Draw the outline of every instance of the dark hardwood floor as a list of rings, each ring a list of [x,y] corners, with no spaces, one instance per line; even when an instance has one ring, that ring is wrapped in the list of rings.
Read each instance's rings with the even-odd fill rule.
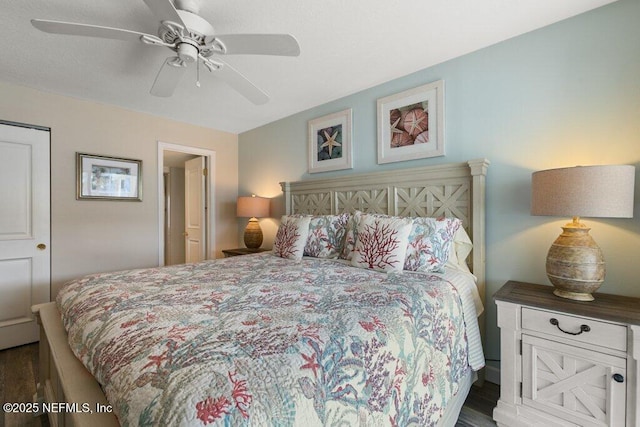
[[[499,385],[485,381],[482,387],[472,386],[469,394],[465,402],[465,408],[463,408],[463,413],[466,408],[470,409],[464,418],[462,415],[455,427],[463,427],[480,425],[484,426],[489,425],[495,425],[492,419],[493,410],[496,405],[500,395],[500,390]],[[478,413],[483,416],[483,423],[475,422],[473,414]]]
[[[33,397],[36,391],[36,379],[38,375],[38,343],[22,346],[0,351],[0,402],[5,403],[28,403],[33,402]],[[30,414],[17,412],[7,413],[3,410],[0,420],[0,427],[39,427],[50,425],[45,417],[35,417]]]
[[[25,403],[32,402],[36,389],[36,378],[38,378],[38,344],[35,343],[0,351],[0,400],[3,404],[7,402],[14,403]],[[493,409],[499,397],[499,386],[485,381],[483,387],[473,387],[465,403],[466,407],[470,409],[472,414],[479,413],[486,416],[482,425],[486,425],[486,417],[491,418]],[[2,412],[0,419],[0,427],[44,427],[49,425],[48,421],[45,416],[37,417],[24,413],[8,413]],[[474,422],[468,418],[464,421],[458,421],[457,427],[475,426]]]

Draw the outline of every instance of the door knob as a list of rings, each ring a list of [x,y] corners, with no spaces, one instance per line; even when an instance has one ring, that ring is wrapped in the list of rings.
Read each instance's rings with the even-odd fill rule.
[[[37,245],[37,249],[41,250],[45,250],[46,248],[46,244],[41,243]]]

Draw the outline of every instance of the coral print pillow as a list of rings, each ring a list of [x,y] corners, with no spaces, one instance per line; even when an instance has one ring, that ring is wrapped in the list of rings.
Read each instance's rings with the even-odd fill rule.
[[[456,218],[431,218],[421,217],[414,219],[412,229],[408,239],[408,243],[406,255],[404,263],[404,269],[414,271],[439,272],[444,271],[444,267],[448,260],[454,237],[461,225],[461,220]]]
[[[302,258],[309,230],[310,217],[296,217],[295,216],[283,216],[275,238],[273,250],[274,254],[283,258],[298,260]]]
[[[385,217],[363,214],[360,219],[357,229],[356,243],[351,262],[354,266],[373,269],[381,271],[402,271],[403,269],[409,234],[412,228],[412,219],[392,217]]]
[[[347,223],[345,240],[339,258],[347,260],[352,260],[353,251],[354,251],[357,238],[357,228],[360,221],[364,213],[356,210],[350,217]]]
[[[311,218],[309,226],[309,232],[304,251],[304,255],[319,258],[337,258],[340,254],[343,247],[349,219],[350,215],[347,213],[337,215],[329,215],[315,216]]]

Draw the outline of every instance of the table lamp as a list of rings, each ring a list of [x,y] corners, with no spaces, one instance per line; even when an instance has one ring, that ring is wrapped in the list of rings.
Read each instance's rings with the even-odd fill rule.
[[[253,196],[246,196],[238,197],[237,202],[237,217],[249,217],[250,219],[244,233],[244,242],[246,247],[252,249],[257,249],[262,245],[263,239],[263,234],[257,218],[261,217],[265,217],[269,215],[270,200],[271,199]]]
[[[580,221],[580,217],[629,218],[633,217],[633,208],[635,173],[635,167],[631,165],[604,165],[600,166],[580,166],[539,171],[532,174],[532,194],[531,215],[564,216],[573,217],[573,221],[562,227],[563,231],[549,249],[546,261],[546,270],[548,278],[555,287],[554,294],[559,297],[582,301],[594,301],[592,294],[598,289],[604,280],[605,274],[605,261],[601,250],[589,233],[590,229]]]

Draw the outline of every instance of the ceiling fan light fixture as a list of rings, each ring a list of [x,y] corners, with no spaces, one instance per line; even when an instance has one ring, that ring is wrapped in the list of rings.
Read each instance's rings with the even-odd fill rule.
[[[193,63],[197,61],[198,57],[199,51],[197,47],[187,42],[182,42],[177,45],[176,51],[180,59],[187,63]]]

